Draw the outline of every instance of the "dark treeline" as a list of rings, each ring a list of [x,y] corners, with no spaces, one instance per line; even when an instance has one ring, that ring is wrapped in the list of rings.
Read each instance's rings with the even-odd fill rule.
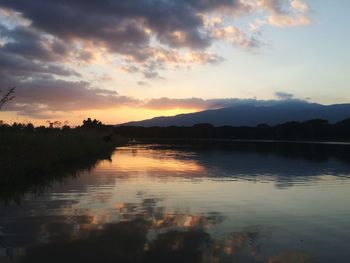
[[[270,126],[265,124],[261,124],[255,127],[235,127],[229,126],[215,127],[210,124],[197,124],[191,127],[179,127],[175,126],[165,127],[149,127],[119,126],[115,128],[115,133],[131,138],[176,138],[185,139],[189,138],[194,139],[222,139],[245,140],[292,140],[329,141],[350,141],[350,118],[334,124],[330,124],[327,120],[316,119],[303,122],[289,122],[274,126]]]
[[[112,132],[112,126],[104,125],[102,122],[95,119],[88,118],[81,123],[83,124],[75,127],[70,127],[67,122],[62,123],[59,121],[47,121],[47,126],[42,125],[36,127],[31,123],[20,123],[14,122],[13,124],[9,124],[5,123],[0,120],[0,131],[11,131],[11,132],[15,131],[28,132],[28,133],[33,132],[53,132],[76,131],[81,131],[108,132]]]

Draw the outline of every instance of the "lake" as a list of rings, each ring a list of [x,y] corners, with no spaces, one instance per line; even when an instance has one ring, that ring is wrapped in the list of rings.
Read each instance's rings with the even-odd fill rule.
[[[136,144],[116,149],[110,160],[100,161],[94,168],[80,172],[78,176],[68,178],[48,186],[40,194],[26,193],[19,203],[0,203],[0,262],[191,262],[266,262],[270,263],[311,262],[350,262],[350,172],[349,145],[322,145],[258,143],[243,143],[229,144],[222,141],[221,145],[210,145],[202,146],[159,144]]]

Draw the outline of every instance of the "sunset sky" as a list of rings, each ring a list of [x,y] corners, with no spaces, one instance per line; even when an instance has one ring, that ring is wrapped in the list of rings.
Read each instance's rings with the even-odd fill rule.
[[[106,123],[114,124],[164,115],[170,115],[229,106],[242,99],[283,99],[296,98],[326,104],[350,102],[350,16],[350,0],[164,0],[29,0],[0,0],[0,89],[5,90],[10,86],[17,86],[16,98],[4,107],[0,119],[10,123],[31,121],[37,124],[45,124],[46,120],[68,120],[71,125],[79,124],[86,117],[98,118]]]

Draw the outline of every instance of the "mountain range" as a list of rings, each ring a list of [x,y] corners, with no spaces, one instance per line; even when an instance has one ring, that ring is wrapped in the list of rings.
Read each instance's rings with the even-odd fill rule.
[[[350,104],[344,104],[324,105],[316,103],[312,103],[301,100],[279,100],[261,101],[257,100],[255,101],[249,101],[238,103],[229,107],[210,110],[206,110],[198,112],[167,117],[157,117],[141,121],[130,122],[122,124],[124,126],[140,126],[147,127],[158,126],[162,127],[171,126],[192,126],[199,123],[208,123],[217,126],[255,126],[262,124],[275,125],[292,121],[304,121],[312,119],[321,119],[328,120],[331,124],[350,117]]]

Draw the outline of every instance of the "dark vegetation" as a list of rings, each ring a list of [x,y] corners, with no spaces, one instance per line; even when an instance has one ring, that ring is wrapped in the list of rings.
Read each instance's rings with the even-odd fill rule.
[[[328,121],[320,119],[316,119],[303,122],[289,122],[274,126],[263,124],[253,127],[237,127],[227,126],[215,127],[210,124],[197,124],[191,127],[179,127],[175,126],[165,127],[149,127],[119,126],[115,128],[115,132],[120,135],[135,138],[145,138],[154,139],[158,138],[187,139],[221,139],[244,140],[284,140],[299,141],[303,140],[312,141],[350,141],[350,118],[334,124],[327,123]]]
[[[19,199],[23,193],[30,191],[41,191],[45,186],[54,181],[63,179],[70,176],[75,176],[79,170],[92,168],[100,159],[109,159],[116,146],[123,144],[125,140],[119,136],[114,134],[110,127],[104,125],[100,122],[89,118],[83,122],[83,125],[75,128],[70,128],[66,123],[62,126],[60,122],[50,122],[48,127],[42,126],[36,127],[32,124],[21,124],[15,123],[11,125],[0,123],[0,200],[13,199]]]

